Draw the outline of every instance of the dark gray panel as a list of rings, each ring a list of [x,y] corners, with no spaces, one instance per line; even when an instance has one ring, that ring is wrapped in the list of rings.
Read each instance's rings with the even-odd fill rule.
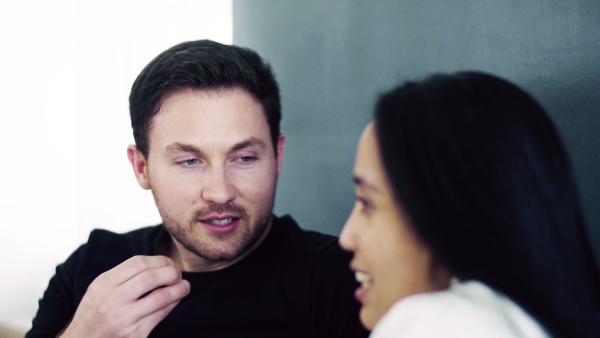
[[[254,48],[272,63],[281,85],[284,110],[282,128],[288,137],[283,176],[279,184],[276,213],[291,213],[305,227],[338,234],[352,206],[351,170],[356,143],[362,129],[370,117],[372,104],[377,93],[399,82],[435,72],[468,69],[488,71],[505,77],[522,86],[536,96],[549,111],[562,134],[572,159],[592,237],[596,244],[600,243],[600,208],[595,207],[600,197],[599,173],[600,169],[600,28],[600,1],[564,1],[558,0],[536,1],[382,1],[234,0],[234,43]]]

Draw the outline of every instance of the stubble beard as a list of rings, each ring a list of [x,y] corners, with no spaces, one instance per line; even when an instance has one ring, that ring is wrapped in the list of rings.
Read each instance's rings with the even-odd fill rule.
[[[167,231],[172,237],[189,251],[208,262],[225,262],[234,261],[251,249],[263,236],[271,221],[275,198],[274,193],[268,206],[259,213],[253,225],[246,209],[234,203],[222,204],[211,204],[195,211],[191,219],[186,222],[181,222],[170,215],[162,208],[157,196],[153,193],[157,207]],[[216,214],[227,213],[238,215],[240,224],[234,232],[223,234],[203,233],[202,238],[195,237],[193,230],[203,226],[198,224],[198,220],[204,219],[203,215],[209,215],[212,213]]]

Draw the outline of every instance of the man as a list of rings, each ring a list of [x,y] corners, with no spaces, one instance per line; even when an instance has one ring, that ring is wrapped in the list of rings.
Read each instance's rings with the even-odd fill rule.
[[[179,44],[165,51],[148,64],[135,81],[130,96],[130,112],[136,145],[128,146],[127,153],[138,183],[153,193],[163,224],[120,235],[101,230],[92,231],[88,241],[59,266],[45,293],[28,337],[61,335],[65,337],[187,337],[363,337],[367,335],[358,320],[358,304],[352,297],[356,285],[348,268],[350,257],[339,248],[335,237],[303,230],[288,216],[278,218],[272,214],[276,184],[282,168],[285,139],[279,128],[281,116],[278,86],[268,65],[252,50],[202,40]]]

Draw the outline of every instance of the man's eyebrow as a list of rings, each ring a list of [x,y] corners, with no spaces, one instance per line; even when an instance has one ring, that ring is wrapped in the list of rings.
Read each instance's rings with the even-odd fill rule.
[[[251,147],[257,147],[263,150],[267,148],[266,143],[256,137],[252,137],[248,139],[235,144],[231,147],[230,151],[232,152]],[[203,152],[200,148],[190,144],[176,142],[167,146],[166,151],[170,153],[185,152],[199,154]]]
[[[353,176],[354,185],[364,187],[370,190],[374,191],[378,191],[377,187],[371,183],[358,176],[354,175],[356,176]]]
[[[238,143],[231,147],[231,152],[236,151],[251,147],[257,147],[261,149],[259,150],[265,150],[267,146],[266,145],[263,141],[255,137],[252,137],[244,141]]]
[[[172,153],[181,152],[198,153],[202,153],[201,149],[193,145],[176,142],[176,143],[171,144],[166,147],[166,151]]]

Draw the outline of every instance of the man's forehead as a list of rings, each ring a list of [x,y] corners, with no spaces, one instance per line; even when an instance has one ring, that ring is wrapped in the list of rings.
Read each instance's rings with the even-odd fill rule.
[[[148,134],[150,150],[155,146],[159,149],[166,150],[183,149],[175,144],[189,144],[200,149],[217,148],[222,152],[238,146],[244,142],[246,147],[260,145],[260,149],[269,147],[271,138],[269,125],[264,114],[262,105],[244,90],[231,89],[218,92],[210,91],[199,92],[185,91],[172,95],[164,102],[163,107],[154,117]],[[168,149],[168,145],[173,145]]]
[[[159,110],[152,118],[150,127],[168,120],[196,117],[201,122],[207,118],[213,118],[219,121],[225,122],[228,115],[236,114],[234,120],[228,122],[234,124],[238,120],[250,119],[254,121],[261,122],[268,126],[266,115],[262,104],[246,91],[241,89],[230,88],[230,89],[218,91],[181,91],[173,94],[164,100]]]
[[[158,104],[157,110],[157,114],[165,110],[168,110],[169,106],[175,101],[180,98],[191,97],[196,97],[200,99],[217,99],[230,97],[236,95],[242,95],[252,99],[257,105],[260,105],[262,111],[262,104],[250,91],[238,86],[234,86],[232,87],[197,88],[183,88],[164,95],[164,96]]]

